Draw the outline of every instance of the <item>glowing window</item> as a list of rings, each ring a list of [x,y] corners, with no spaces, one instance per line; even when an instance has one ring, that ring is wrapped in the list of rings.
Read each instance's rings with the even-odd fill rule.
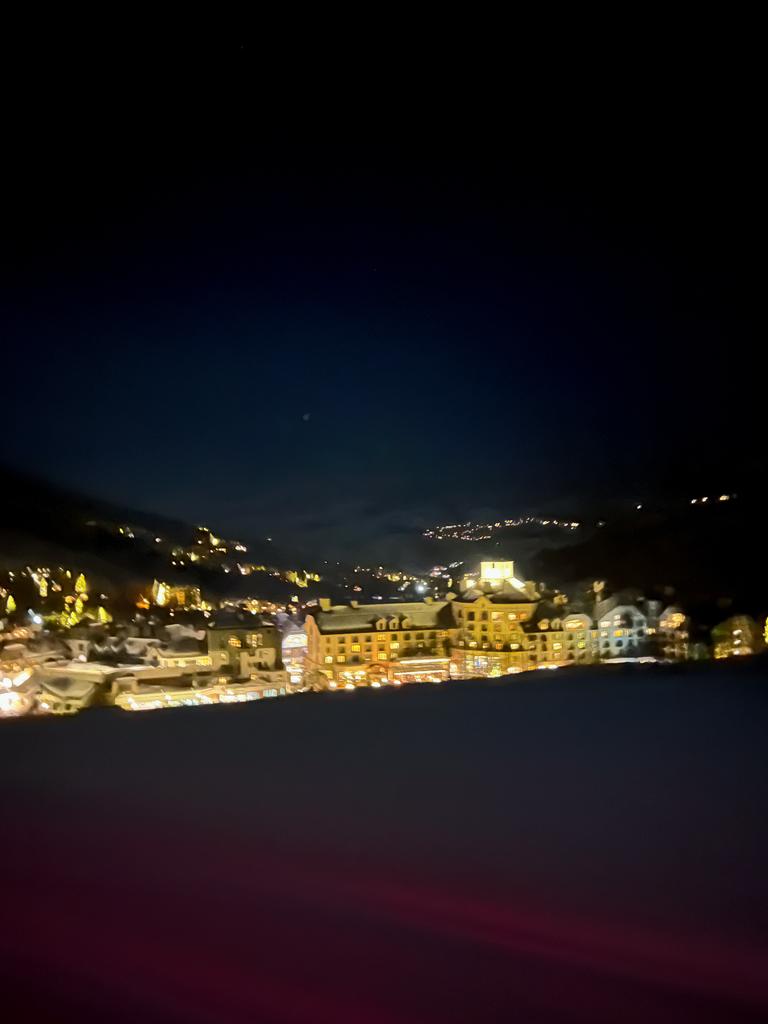
[[[509,613],[508,614],[508,620],[513,621],[517,620],[517,614],[513,612]]]
[[[614,637],[621,637],[625,634],[623,629],[617,629],[615,630],[614,631]]]
[[[344,663],[347,657],[343,654],[339,654],[336,659],[338,663]]]
[[[332,663],[333,659],[332,655],[326,655],[324,659],[325,663]]]
[[[239,637],[235,636],[230,636],[228,639],[228,643],[230,647],[237,648],[241,648],[241,641]]]
[[[395,650],[399,649],[400,645],[398,641],[393,641],[390,646],[391,646],[391,649]]]
[[[379,651],[378,654],[378,660],[382,661],[386,660],[387,655],[385,651]]]
[[[361,645],[358,643],[352,643],[351,648],[352,652],[360,652],[361,650]]]
[[[586,645],[584,640],[579,640],[577,643],[577,648],[582,649],[584,649]]]

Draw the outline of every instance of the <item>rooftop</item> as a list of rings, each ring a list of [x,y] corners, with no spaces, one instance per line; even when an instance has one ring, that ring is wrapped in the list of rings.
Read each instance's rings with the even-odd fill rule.
[[[425,629],[448,628],[452,623],[450,603],[446,601],[440,602],[406,602],[373,604],[354,607],[346,605],[333,606],[328,610],[312,609],[311,613],[322,633],[359,631],[363,632],[375,630],[377,621],[383,619],[388,623],[396,618],[398,624],[396,628]],[[408,620],[408,628],[402,625],[403,620]]]

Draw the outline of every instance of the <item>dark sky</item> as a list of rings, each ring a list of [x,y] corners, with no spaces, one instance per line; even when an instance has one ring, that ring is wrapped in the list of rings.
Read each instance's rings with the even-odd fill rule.
[[[234,40],[177,54],[101,54],[97,61],[48,59],[19,86],[6,155],[3,332],[7,340],[3,441],[6,462],[103,497],[253,535],[260,532],[344,531],[362,520],[383,524],[448,521],[486,507],[511,514],[529,508],[580,507],[592,497],[737,487],[760,453],[751,429],[749,349],[759,341],[756,256],[761,236],[754,91],[748,56],[623,76],[583,72],[570,79],[507,77],[468,93],[456,78],[440,90],[377,92],[375,99],[349,81],[341,104],[260,74],[261,49]]]

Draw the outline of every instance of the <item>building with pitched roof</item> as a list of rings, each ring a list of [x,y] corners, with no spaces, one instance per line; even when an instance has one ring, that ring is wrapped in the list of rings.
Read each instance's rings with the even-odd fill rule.
[[[282,659],[282,642],[280,632],[275,622],[269,617],[240,610],[221,610],[215,614],[208,626],[207,633],[207,651],[214,667],[220,670],[227,668],[233,678],[255,678],[269,672],[284,673]]]
[[[524,670],[528,665],[523,624],[530,621],[537,606],[539,596],[532,583],[515,578],[513,561],[482,562],[479,578],[466,577],[463,591],[451,602],[455,628],[452,656],[453,673],[456,677],[501,675]]]
[[[451,634],[454,624],[449,602],[427,599],[421,602],[388,603],[361,605],[354,600],[348,605],[332,605],[330,599],[321,599],[317,608],[310,609],[306,619],[307,645],[305,678],[311,685],[331,688],[417,681],[440,681],[449,678],[450,668]]]

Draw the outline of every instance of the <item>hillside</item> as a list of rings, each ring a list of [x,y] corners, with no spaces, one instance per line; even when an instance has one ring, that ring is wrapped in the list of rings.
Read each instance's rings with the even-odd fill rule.
[[[768,559],[762,537],[762,510],[756,495],[746,494],[736,500],[693,505],[680,503],[671,510],[639,510],[616,519],[581,543],[539,552],[534,564],[536,576],[566,586],[573,581],[604,578],[613,587],[635,586],[646,589],[648,596],[674,596],[691,609],[708,610],[710,615],[731,610],[756,612],[768,606],[765,584]]]

